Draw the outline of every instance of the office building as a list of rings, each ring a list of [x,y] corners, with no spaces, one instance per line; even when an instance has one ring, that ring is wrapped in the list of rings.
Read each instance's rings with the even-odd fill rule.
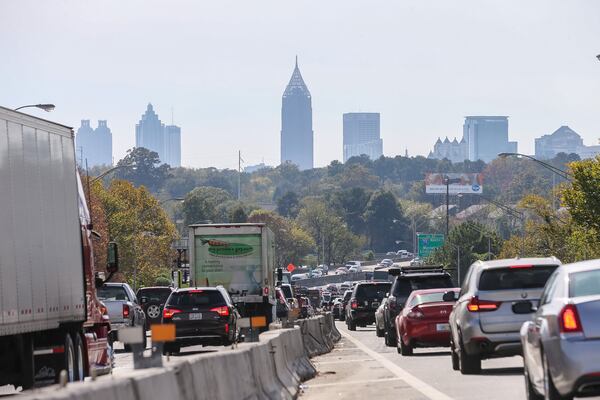
[[[105,120],[99,120],[96,130],[91,127],[90,120],[82,120],[81,125],[78,129],[75,137],[77,150],[77,158],[81,166],[86,167],[86,161],[88,167],[107,165],[112,166],[112,133]]]
[[[491,161],[497,157],[498,153],[505,152],[517,152],[517,142],[512,142],[508,140],[508,117],[504,116],[466,116],[463,128],[463,137],[467,144],[467,153],[469,161],[474,161],[481,160],[487,163]]]
[[[600,146],[588,146],[584,145],[583,140],[580,135],[567,126],[562,126],[552,133],[535,139],[535,157],[539,159],[551,159],[560,153],[570,154],[575,153],[582,159],[594,157],[600,153]]]
[[[290,80],[282,96],[281,125],[281,164],[289,162],[297,165],[302,170],[313,169],[313,139],[311,95],[301,75],[296,57],[296,64]]]
[[[383,144],[380,135],[380,113],[345,113],[343,116],[343,159],[345,163],[351,157],[363,155],[364,154],[374,161],[383,155]]]
[[[165,126],[154,111],[152,104],[149,103],[146,111],[137,125],[136,123],[136,147],[143,147],[157,153],[162,163],[166,163],[173,167],[179,167],[181,164],[181,132],[180,128],[174,125]]]

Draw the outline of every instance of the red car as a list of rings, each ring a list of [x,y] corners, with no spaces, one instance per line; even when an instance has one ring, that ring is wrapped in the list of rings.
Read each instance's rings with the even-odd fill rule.
[[[397,317],[395,321],[397,336],[397,352],[406,356],[412,355],[414,347],[447,347],[450,342],[449,317],[455,302],[458,297],[459,288],[440,288],[436,289],[416,290],[410,294],[402,311]]]

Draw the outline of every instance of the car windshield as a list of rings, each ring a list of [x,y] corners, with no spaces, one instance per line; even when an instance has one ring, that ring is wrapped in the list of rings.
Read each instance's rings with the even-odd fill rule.
[[[595,270],[573,273],[569,275],[569,297],[578,297],[596,295],[600,295],[600,268],[599,270]]]
[[[391,284],[383,283],[377,284],[369,284],[359,285],[356,289],[356,298],[360,300],[365,299],[383,299],[390,289]]]
[[[164,303],[172,292],[168,287],[164,289],[140,289],[137,293],[138,300],[145,296],[148,302],[159,302]]]
[[[485,270],[481,274],[479,282],[479,289],[484,291],[491,290],[531,289],[543,288],[547,280],[557,267],[556,265],[548,265],[544,266],[524,266],[500,268]]]
[[[436,292],[434,293],[429,293],[416,295],[414,300],[414,304],[418,305],[421,304],[439,302],[444,302],[443,297],[445,292]],[[459,292],[454,292],[457,293]]]
[[[226,303],[221,293],[216,290],[192,290],[188,291],[174,292],[168,300],[168,306],[195,306],[218,305],[225,305]]]
[[[127,301],[129,300],[127,294],[126,290],[121,286],[103,286],[97,290],[97,295],[100,300],[108,300]]]

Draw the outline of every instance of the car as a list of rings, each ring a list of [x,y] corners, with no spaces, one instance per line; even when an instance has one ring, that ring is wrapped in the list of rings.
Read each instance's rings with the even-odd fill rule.
[[[416,290],[411,293],[401,313],[397,316],[395,320],[397,344],[397,351],[404,356],[409,356],[413,354],[413,349],[417,347],[448,347],[450,342],[450,335],[448,318],[458,296],[459,288],[444,289],[434,289]]]
[[[385,332],[384,310],[387,305],[388,297],[385,297],[377,309],[375,313],[375,320],[376,336],[379,337],[383,337]]]
[[[350,261],[346,262],[346,267],[356,266],[360,267],[362,266],[362,262],[360,261]]]
[[[277,287],[275,291],[276,303],[276,318],[283,320],[288,320],[290,310],[291,310],[283,292],[280,287]]]
[[[378,263],[381,265],[386,266],[384,267],[389,267],[393,265],[393,263],[394,263],[392,259],[383,259]]]
[[[162,317],[162,310],[166,301],[174,289],[166,286],[160,287],[146,287],[138,289],[136,296],[146,316],[145,323],[145,329],[149,331],[151,324],[160,324]]]
[[[348,302],[349,302],[352,295],[353,290],[347,290],[342,297],[341,309],[341,313],[340,313],[339,318],[340,322],[345,320],[346,309]]]
[[[390,252],[386,252],[386,256],[396,256],[396,252],[392,251],[388,251]]]
[[[334,299],[332,307],[332,315],[334,319],[339,319],[342,311],[342,302],[343,302],[342,298],[337,297],[339,298]]]
[[[327,310],[329,309],[329,304],[332,299],[332,293],[328,291],[324,291],[322,294],[321,307],[322,309]]]
[[[590,260],[558,267],[547,282],[538,305],[533,306],[534,313],[530,321],[524,323],[520,331],[520,337],[523,348],[524,373],[527,399],[570,399],[574,396],[600,396],[600,320],[598,316],[600,308],[600,260]]]
[[[164,343],[163,353],[179,353],[181,347],[197,345],[229,345],[235,342],[238,337],[237,323],[239,314],[230,296],[222,286],[216,287],[205,287],[179,288],[172,292],[167,301],[163,310],[162,324],[170,323],[175,325],[176,333],[175,341]]]
[[[311,277],[321,277],[323,274],[322,270],[318,269],[315,269],[311,271]]]
[[[337,294],[339,291],[339,289],[337,285],[333,283],[326,285],[326,290],[334,294]]]
[[[106,306],[110,320],[111,330],[109,334],[109,338],[111,342],[118,341],[118,330],[131,327],[140,327],[145,328],[146,324],[146,316],[136,297],[134,292],[128,283],[112,283],[104,283],[101,287],[97,289],[97,296]],[[143,338],[143,346],[146,347],[146,336],[144,333]],[[131,347],[125,343],[125,350],[130,351]]]
[[[406,250],[398,250],[396,253],[396,255],[401,257],[402,258],[406,258],[408,257],[410,253]]]
[[[335,270],[335,275],[347,274],[348,272],[348,268],[344,267],[340,267]]]
[[[345,282],[344,282],[340,285],[339,290],[340,292],[344,292],[352,288],[352,283],[351,281],[347,281]]]
[[[292,315],[296,318],[300,313],[300,308],[299,303],[295,296],[293,287],[289,284],[281,284],[280,288],[286,299],[290,307]]]
[[[532,312],[530,307],[539,300],[546,281],[561,263],[556,257],[546,258],[523,258],[477,261],[472,264],[464,279],[460,292],[460,296],[450,316],[452,368],[464,374],[480,374],[482,359],[513,356],[521,354],[520,328],[526,321],[530,320]]]
[[[291,282],[295,282],[301,280],[308,279],[308,275],[306,274],[296,274],[291,276]]]
[[[375,312],[389,291],[391,286],[391,282],[364,282],[356,285],[353,290],[346,311],[346,324],[349,330],[355,331],[357,326],[364,327],[375,322]]]
[[[410,266],[420,266],[424,265],[424,260],[419,257],[416,257],[410,261]]]
[[[360,266],[356,266],[356,265],[354,266],[350,266],[348,270],[348,273],[357,273],[362,272],[362,268]]]
[[[440,288],[451,288],[455,286],[449,274],[441,267],[435,267],[415,267],[389,268],[388,274],[395,277],[391,288],[387,306],[384,310],[384,314],[385,330],[384,334],[385,344],[390,347],[397,347],[397,342],[395,324],[395,320],[397,316],[403,308],[406,301],[413,290]]]

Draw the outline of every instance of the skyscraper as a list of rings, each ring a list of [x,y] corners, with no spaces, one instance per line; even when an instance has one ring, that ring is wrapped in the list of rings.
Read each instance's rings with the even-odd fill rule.
[[[508,140],[508,117],[504,116],[466,116],[463,128],[463,137],[467,144],[468,159],[471,161],[481,160],[487,163],[498,157],[498,153],[505,152],[517,152],[517,142],[512,142]]]
[[[311,95],[301,75],[296,57],[295,67],[291,78],[282,96],[282,109],[281,114],[282,118],[281,139],[281,163],[290,162],[297,165],[302,170],[313,169],[313,141],[312,118]]]
[[[90,167],[103,165],[112,166],[112,134],[110,128],[108,128],[106,120],[98,120],[98,127],[94,130],[90,124],[90,120],[81,120],[81,126],[77,131],[76,137],[77,155],[82,167],[85,167],[85,162]]]
[[[166,163],[173,167],[179,167],[181,164],[181,129],[174,125],[165,126],[154,111],[152,104],[149,103],[146,111],[137,125],[136,123],[136,147],[142,147],[157,152],[162,163]]]
[[[380,113],[345,113],[343,116],[343,150],[344,162],[354,156],[359,156],[364,154],[375,160],[381,157],[383,153],[383,144],[380,135]]]

